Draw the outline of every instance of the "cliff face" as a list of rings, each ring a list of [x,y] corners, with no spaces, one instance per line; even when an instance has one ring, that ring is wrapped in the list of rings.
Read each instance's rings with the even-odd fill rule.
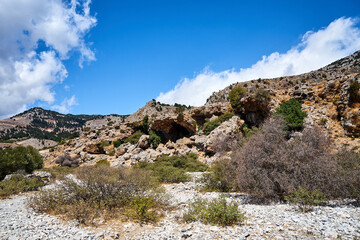
[[[346,146],[356,149],[360,144],[356,138],[360,135],[360,105],[359,101],[360,71],[360,50],[350,56],[339,60],[321,69],[300,75],[269,79],[260,79],[233,84],[218,92],[212,94],[203,107],[189,107],[178,105],[172,106],[160,103],[153,100],[149,102],[135,113],[126,118],[123,122],[116,122],[96,128],[90,124],[88,131],[81,132],[81,136],[56,147],[53,152],[43,151],[47,164],[52,165],[56,157],[66,152],[80,159],[83,164],[92,164],[99,160],[107,158],[113,165],[132,165],[139,161],[152,161],[162,154],[169,155],[175,155],[193,153],[198,154],[200,160],[210,163],[219,158],[223,151],[218,150],[222,143],[231,143],[242,131],[245,122],[249,125],[258,125],[278,107],[282,101],[295,98],[301,102],[303,110],[308,113],[304,124],[310,126],[319,124],[334,142],[334,149]],[[241,115],[231,117],[222,122],[218,121],[219,126],[215,128],[207,136],[201,129],[206,122],[217,119],[222,115],[233,111],[228,99],[229,92],[235,85],[240,85],[246,89],[248,94],[241,99],[243,110]],[[266,104],[261,100],[251,97],[259,89],[263,89],[269,92],[270,98]],[[153,131],[162,136],[162,142],[154,145],[151,139]],[[137,131],[141,136],[137,142],[131,143],[125,140]],[[114,147],[115,141],[120,141],[121,145]],[[146,125],[146,131],[144,131],[144,120]]]

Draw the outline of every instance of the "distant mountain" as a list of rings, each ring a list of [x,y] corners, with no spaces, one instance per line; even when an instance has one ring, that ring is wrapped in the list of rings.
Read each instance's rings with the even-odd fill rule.
[[[81,115],[63,114],[53,111],[44,109],[39,107],[35,107],[14,116],[8,119],[0,120],[0,141],[5,142],[7,141],[20,140],[28,138],[47,139],[57,141],[57,142],[70,137],[76,137],[85,125],[87,121],[93,120],[114,121],[123,121],[127,116],[112,114],[114,115]]]

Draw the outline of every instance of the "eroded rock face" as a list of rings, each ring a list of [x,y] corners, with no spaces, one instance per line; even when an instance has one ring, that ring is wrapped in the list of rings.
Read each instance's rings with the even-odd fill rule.
[[[240,100],[244,110],[243,114],[241,114],[245,121],[246,122],[251,125],[255,125],[257,126],[260,124],[269,116],[270,112],[270,108],[269,108],[267,103],[262,102],[250,96],[248,97],[244,97],[244,98]]]
[[[191,109],[189,113],[191,117],[195,120],[198,125],[202,125],[206,122],[205,121],[206,118],[210,118],[214,116],[219,116],[225,113],[231,112],[232,110],[231,106],[229,102],[220,102],[216,103],[208,104],[204,106]]]
[[[226,142],[230,142],[232,138],[234,138],[239,134],[242,127],[244,123],[244,120],[242,120],[237,116],[233,116],[232,118],[227,121],[224,122],[219,126],[212,131],[203,143],[204,149],[206,153],[210,155],[215,154],[216,150],[215,151],[216,146],[214,145],[218,144],[221,144],[220,141],[227,141],[223,144],[226,144]],[[220,139],[224,136],[228,139]],[[202,138],[198,138],[198,142],[200,139]]]
[[[84,148],[83,151],[91,154],[103,154],[105,153],[104,149],[99,146],[101,144],[97,143],[89,143],[91,144],[87,144]]]
[[[186,121],[185,119],[176,117],[177,118],[171,117],[155,120],[154,121],[151,126],[151,129],[157,131],[162,132],[166,140],[176,141],[178,139],[185,137],[189,137],[195,134],[196,130],[195,126],[192,124]]]

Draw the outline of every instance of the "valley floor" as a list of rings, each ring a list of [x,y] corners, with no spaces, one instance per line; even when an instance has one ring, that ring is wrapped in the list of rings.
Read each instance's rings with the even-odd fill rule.
[[[221,193],[198,193],[196,179],[200,174],[194,173],[192,182],[165,185],[167,192],[171,197],[171,205],[177,206],[177,210],[170,212],[157,225],[141,225],[137,223],[130,223],[109,222],[97,228],[84,228],[73,222],[65,222],[53,216],[38,214],[26,208],[26,200],[29,194],[15,196],[9,199],[0,201],[0,239],[360,239],[360,208],[347,204],[339,204],[333,207],[317,207],[313,212],[307,213],[297,212],[294,207],[286,204],[264,205],[246,204],[244,195],[234,193],[226,194],[227,197],[240,203],[241,209],[245,213],[246,219],[244,225],[229,227],[222,227],[207,225],[197,222],[185,224],[179,221],[179,217],[185,211],[188,204],[197,196],[205,198],[215,198]]]

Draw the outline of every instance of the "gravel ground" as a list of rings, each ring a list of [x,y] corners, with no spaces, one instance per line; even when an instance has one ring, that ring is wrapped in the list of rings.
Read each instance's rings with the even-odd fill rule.
[[[0,239],[360,239],[360,208],[345,204],[334,207],[318,207],[311,213],[298,213],[293,206],[284,204],[266,205],[254,205],[245,203],[245,196],[240,194],[227,194],[227,197],[241,204],[241,210],[245,212],[246,220],[244,224],[230,227],[221,227],[202,224],[198,222],[188,224],[182,223],[178,220],[185,210],[188,203],[196,196],[210,199],[219,196],[219,193],[199,193],[196,189],[198,185],[194,182],[165,185],[166,190],[172,197],[170,203],[178,209],[167,213],[165,218],[155,225],[143,225],[136,223],[130,223],[109,222],[97,228],[85,228],[80,226],[75,222],[64,222],[53,216],[38,214],[27,208],[25,203],[28,195],[20,195],[0,201]],[[200,175],[194,173],[195,179]]]

